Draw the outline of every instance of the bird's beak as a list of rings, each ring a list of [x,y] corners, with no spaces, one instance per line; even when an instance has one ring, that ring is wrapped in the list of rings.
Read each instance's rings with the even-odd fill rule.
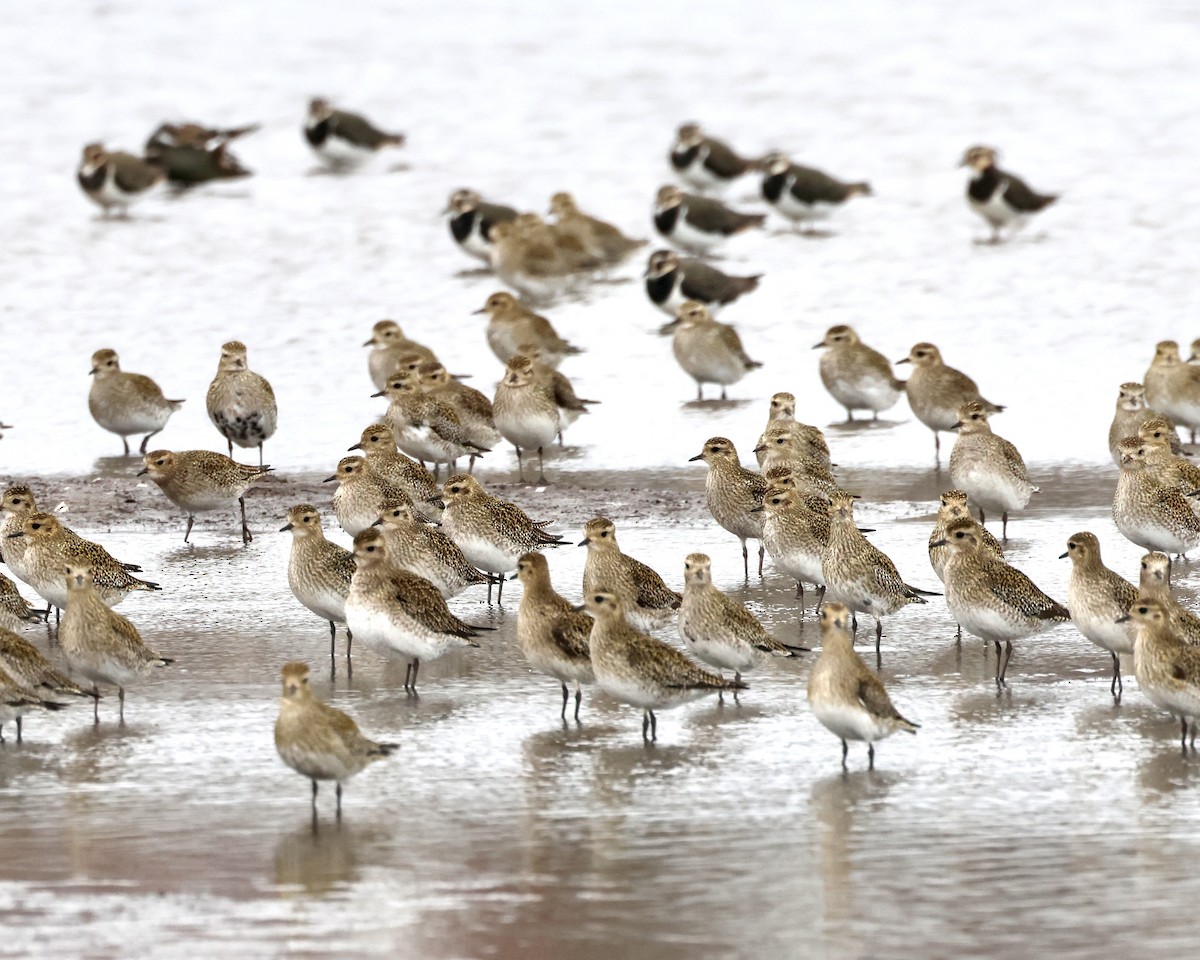
[[[896,366],[897,365],[911,363],[911,359],[909,357],[905,357],[895,361]]]
[[[752,452],[757,453],[765,451],[768,449],[766,444],[760,444],[754,448]]]
[[[363,343],[362,346],[366,347],[367,346],[372,346],[376,344],[377,340],[373,337]]]
[[[586,537],[585,539],[576,544],[579,547],[585,547],[588,545],[589,541]]]
[[[814,345],[811,349],[820,349],[826,346],[825,342],[823,341]]]
[[[948,545],[949,541],[943,538],[933,542],[928,545],[930,547],[939,547],[943,546]]]
[[[1127,622],[1131,620],[1131,615],[1127,614],[1114,621],[1117,623],[1122,623]]]
[[[1068,552],[1063,552],[1059,557],[1059,559],[1063,559],[1067,558],[1069,554]]]
[[[434,504],[444,505],[441,497],[434,497],[432,498],[428,498],[425,502],[429,503]]]
[[[704,458],[704,454],[702,453],[692,457],[687,462],[692,462],[701,460]]]
[[[585,605],[581,604],[571,608],[572,612],[579,613],[583,613],[586,609]]]
[[[513,573],[512,575],[506,578],[509,582],[519,579],[519,573]]]
[[[383,526],[383,520],[381,516],[380,518],[375,521],[370,525],[374,526]]]
[[[24,531],[18,531],[7,536],[8,539],[13,539],[18,538],[24,536]]]
[[[472,310],[472,315],[479,315],[487,313],[488,311],[486,307],[482,307],[478,309],[473,311]]]
[[[765,508],[761,505],[749,509],[751,510],[748,511],[754,513],[759,512],[764,512]]]
[[[385,396],[385,391],[381,390],[371,395],[372,398],[376,398]]]
[[[361,442],[347,448],[347,451],[350,451],[362,449],[364,448]]]
[[[89,371],[89,375],[95,375],[98,371],[99,367],[94,367]]]
[[[660,327],[658,331],[660,335],[663,335],[671,333],[680,325],[681,321],[677,318]]]
[[[279,532],[286,532],[290,531],[294,529],[294,524],[289,523],[284,526],[280,528]]]
[[[145,475],[149,473],[149,468],[144,468],[137,472],[134,476],[141,476]]]
[[[322,481],[323,482],[330,482],[335,481],[339,478],[336,474]]]
[[[960,420],[953,424],[951,428],[952,430],[956,430],[962,427],[964,422]]]

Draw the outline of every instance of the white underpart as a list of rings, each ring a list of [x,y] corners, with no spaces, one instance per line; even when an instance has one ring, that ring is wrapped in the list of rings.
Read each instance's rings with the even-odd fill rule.
[[[952,471],[951,480],[958,487],[967,492],[971,500],[986,511],[998,511],[1005,512],[1026,508],[1033,492],[1037,490],[1035,486],[1020,481],[1006,472],[980,464],[969,463]]]
[[[685,202],[680,208],[670,239],[676,245],[694,252],[706,253],[719,247],[726,241],[727,237],[719,232],[708,233],[700,230],[688,223],[686,217],[687,205]]]
[[[841,739],[846,740],[864,741],[872,743],[885,738],[893,731],[873,717],[865,708],[857,704],[833,703],[818,702],[810,702],[810,707],[820,723]]]
[[[449,528],[446,532],[451,535],[471,564],[482,570],[495,574],[507,573],[516,569],[518,554],[507,551],[492,541],[483,537],[461,536]]]
[[[330,133],[322,144],[314,148],[320,157],[330,165],[336,168],[348,168],[360,166],[374,156],[376,151],[356,146],[350,143],[335,133]]]
[[[817,220],[821,220],[829,218],[839,205],[821,201],[810,204],[802,202],[791,193],[793,178],[788,177],[785,183],[783,192],[778,200],[773,205],[776,210],[789,219],[798,222]]]
[[[881,376],[870,375],[852,380],[838,378],[830,385],[830,391],[837,401],[848,409],[867,409],[877,413],[894,406],[901,393],[893,387],[891,381]]]

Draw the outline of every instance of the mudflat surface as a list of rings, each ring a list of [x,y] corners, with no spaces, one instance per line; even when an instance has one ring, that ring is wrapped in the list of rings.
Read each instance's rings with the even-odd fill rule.
[[[623,547],[680,587],[686,554],[709,552],[716,579],[782,638],[818,639],[782,575],[743,579],[738,544],[707,517],[702,465],[687,462],[711,435],[731,437],[748,464],[773,391],[793,391],[801,420],[825,426],[842,485],[863,495],[857,516],[911,584],[937,587],[924,550],[944,477],[934,471],[930,436],[901,402],[876,423],[848,425],[817,379],[814,345],[833,324],[848,323],[892,360],[928,339],[1007,410],[994,426],[1021,449],[1042,492],[1010,525],[1009,558],[1059,601],[1066,595],[1065,539],[1083,528],[1099,535],[1107,564],[1133,580],[1141,551],[1119,536],[1108,514],[1116,475],[1104,441],[1119,383],[1142,378],[1157,339],[1191,341],[1200,217],[1194,158],[1200,135],[1197,10],[1170,1],[1108,8],[1014,0],[977,7],[947,0],[801,5],[354,4],[341,11],[301,0],[284,17],[266,7],[120,0],[88,6],[52,1],[12,6],[0,31],[0,108],[16,133],[0,145],[0,330],[2,338],[0,481],[32,483],[42,505],[164,585],[162,594],[132,596],[119,608],[174,665],[130,691],[124,728],[107,697],[96,728],[86,705],[27,719],[25,743],[0,747],[0,957],[375,956],[426,958],[876,958],[1178,956],[1194,949],[1200,762],[1180,757],[1175,724],[1148,704],[1130,677],[1120,705],[1108,695],[1108,658],[1066,624],[1016,648],[1005,693],[996,694],[993,653],[973,638],[958,644],[940,598],[887,621],[881,675],[920,733],[882,742],[873,774],[859,746],[843,774],[837,741],[806,710],[807,655],[755,673],[739,705],[706,701],[660,715],[658,745],[644,747],[637,712],[588,690],[581,725],[561,724],[556,684],[527,670],[513,639],[519,583],[491,608],[474,590],[452,602],[459,616],[497,628],[482,646],[423,666],[419,699],[402,694],[404,667],[361,649],[330,671],[328,630],[289,595],[284,509],[308,500],[329,514],[331,486],[320,483],[384,406],[371,398],[362,340],[387,315],[486,393],[501,373],[474,312],[498,286],[451,244],[441,210],[450,191],[468,185],[522,209],[543,210],[557,189],[634,235],[651,236],[649,212],[674,127],[693,118],[751,155],[777,148],[847,179],[870,179],[876,195],[850,203],[821,238],[796,236],[781,220],[728,244],[720,268],[764,277],[760,289],[723,313],[764,366],[730,389],[728,403],[697,402],[640,287],[641,261],[544,312],[584,354],[563,364],[581,395],[601,401],[547,457],[548,489],[521,486],[507,447],[481,461],[478,478],[576,542],[582,522],[601,512],[616,521]],[[105,346],[187,403],[154,443],[172,449],[223,449],[203,410],[221,342],[238,337],[280,398],[280,429],[265,451],[278,474],[247,497],[254,542],[243,548],[232,511],[201,516],[188,546],[182,518],[86,413],[90,353]],[[235,148],[254,178],[144,202],[128,221],[101,222],[70,176],[81,144],[96,139],[134,150],[163,119],[264,125]],[[401,751],[349,783],[340,827],[326,788],[313,834],[307,783],[279,762],[271,741],[281,663],[311,662],[317,690]],[[958,157],[975,141],[1000,145],[1005,166],[1060,199],[1012,244],[981,246],[984,224],[965,207]],[[321,174],[299,131],[306,99],[321,94],[409,134],[406,149],[350,177]],[[578,597],[583,550],[554,549],[550,569],[560,592]],[[763,209],[749,180],[725,197],[740,209]],[[1181,564],[1177,590],[1194,605],[1200,575]],[[52,630],[32,626],[26,634],[56,657]]]

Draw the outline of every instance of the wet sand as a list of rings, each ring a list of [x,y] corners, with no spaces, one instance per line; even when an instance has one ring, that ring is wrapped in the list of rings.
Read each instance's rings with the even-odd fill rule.
[[[85,9],[51,2],[11,6],[0,39],[0,102],[18,135],[0,146],[0,306],[5,366],[0,388],[0,481],[31,481],[42,504],[164,585],[119,607],[175,665],[130,691],[124,728],[108,696],[95,729],[87,705],[28,719],[24,744],[0,747],[0,957],[236,957],[573,958],[1088,958],[1107,953],[1174,960],[1195,950],[1200,761],[1180,757],[1176,726],[1129,683],[1120,705],[1109,694],[1109,658],[1066,624],[1015,648],[1006,692],[996,693],[992,651],[955,633],[940,598],[887,620],[881,676],[920,733],[882,742],[873,774],[859,745],[843,774],[838,743],[806,710],[807,656],[754,673],[739,705],[703,701],[660,715],[658,745],[644,746],[637,712],[588,690],[580,725],[560,722],[558,685],[527,670],[513,639],[519,583],[491,608],[475,590],[452,602],[462,618],[497,628],[481,646],[423,666],[420,698],[403,695],[404,668],[362,649],[330,670],[328,630],[289,595],[284,509],[307,499],[329,514],[327,475],[384,405],[371,397],[362,340],[387,315],[486,393],[500,372],[474,312],[498,286],[453,245],[438,210],[460,186],[533,211],[559,189],[632,235],[652,237],[648,214],[675,125],[693,118],[754,156],[779,148],[842,177],[870,180],[876,195],[850,204],[818,241],[779,222],[731,242],[718,265],[731,274],[764,274],[760,289],[723,313],[762,367],[731,389],[729,403],[697,403],[639,283],[641,261],[545,313],[585,353],[563,364],[582,395],[602,401],[548,458],[549,488],[519,487],[508,448],[485,457],[479,477],[576,542],[581,523],[599,511],[617,521],[622,546],[680,587],[685,554],[709,552],[717,584],[750,606],[779,638],[816,641],[785,577],[742,578],[739,545],[703,509],[704,465],[687,463],[710,435],[733,438],[747,464],[773,391],[792,390],[802,419],[825,427],[843,485],[862,494],[859,518],[912,584],[937,587],[925,550],[939,479],[929,434],[900,403],[877,423],[848,425],[817,379],[813,343],[844,322],[893,361],[928,339],[1006,410],[995,429],[1019,445],[1042,492],[1011,524],[1010,558],[1056,599],[1065,599],[1067,536],[1094,530],[1110,566],[1133,579],[1141,552],[1118,535],[1108,513],[1116,475],[1104,441],[1119,383],[1142,378],[1157,339],[1192,340],[1200,208],[1195,187],[1197,11],[1174,2],[1094,7],[1033,2],[803,5],[611,4],[605,6],[359,3],[343,17],[303,0],[285,17],[232,4],[116,0]],[[278,393],[281,427],[265,452],[279,474],[247,497],[254,542],[242,547],[234,511],[202,515],[187,546],[183,519],[87,415],[88,357],[104,346],[187,402],[154,443],[168,449],[218,448],[203,402],[221,342],[238,337]],[[135,149],[163,119],[265,125],[236,146],[254,178],[145,201],[127,221],[102,221],[79,192],[70,167],[88,139]],[[309,661],[317,690],[401,750],[348,784],[340,826],[326,787],[313,834],[307,783],[277,760],[272,741],[280,664]],[[958,157],[975,140],[1002,147],[1006,167],[1061,199],[1013,244],[977,245],[985,225],[965,207]],[[346,177],[321,176],[299,133],[306,98],[320,93],[408,133],[402,157]],[[584,551],[565,545],[550,557],[555,585],[577,598]],[[1195,606],[1200,568],[1182,564],[1178,592]],[[750,181],[726,196],[738,208],[763,209]],[[50,629],[25,633],[56,657]]]
[[[474,590],[451,602],[464,619],[498,628],[479,650],[462,650],[423,668],[420,697],[402,694],[403,667],[359,648],[349,677],[341,653],[331,678],[326,627],[297,605],[286,589],[287,535],[274,533],[288,504],[307,499],[327,510],[331,491],[318,474],[281,478],[247,498],[255,542],[243,549],[232,517],[198,522],[191,547],[155,488],[142,489],[105,461],[97,478],[48,478],[45,501],[69,504],[68,519],[164,584],[162,595],[132,597],[120,608],[175,665],[130,691],[126,727],[115,724],[115,698],[104,699],[98,729],[85,706],[27,719],[25,744],[5,746],[0,764],[0,842],[5,852],[0,901],[16,954],[37,953],[88,920],[89,954],[201,955],[233,943],[241,955],[551,956],[740,957],[1027,956],[1031,944],[1060,956],[1093,956],[1096,943],[1165,957],[1191,938],[1171,925],[1194,903],[1200,764],[1180,758],[1175,725],[1140,696],[1131,677],[1120,705],[1108,694],[1108,659],[1067,624],[1016,648],[1005,692],[996,693],[992,653],[972,637],[959,644],[940,598],[887,620],[881,672],[900,708],[923,725],[918,735],[884,741],[872,774],[860,744],[842,773],[837,742],[807,713],[803,691],[810,655],[753,674],[739,705],[704,702],[660,714],[658,745],[642,745],[638,712],[586,690],[581,725],[560,722],[557,684],[526,669],[513,637],[520,584],[508,584],[504,606],[488,607]],[[738,544],[705,516],[701,471],[622,477],[584,474],[585,483],[505,491],[572,541],[596,504],[608,503],[624,547],[681,587],[682,556],[697,548],[713,555],[718,585],[748,603],[778,637],[817,642],[810,616],[801,624],[791,582],[773,572],[743,582]],[[278,666],[291,658],[312,663],[317,691],[354,715],[369,734],[401,743],[400,752],[348,784],[342,825],[332,819],[332,790],[322,791],[318,832],[309,823],[308,784],[277,761],[271,740]],[[1113,477],[1066,465],[1011,528],[1010,556],[1056,598],[1066,595],[1061,542],[1079,527],[1101,528]],[[874,536],[912,583],[937,586],[924,555],[937,476],[932,471],[877,475],[861,486]],[[584,550],[556,549],[551,569],[561,591],[577,596]],[[1108,562],[1131,577],[1137,548],[1115,544]],[[1194,602],[1197,577],[1185,567],[1182,595]],[[27,631],[53,651],[46,627]]]

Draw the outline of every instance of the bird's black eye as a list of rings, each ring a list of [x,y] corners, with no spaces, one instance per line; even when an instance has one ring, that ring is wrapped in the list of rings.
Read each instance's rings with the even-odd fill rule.
[[[376,548],[373,546],[368,546],[367,548],[367,552],[375,552]]]
[[[32,529],[37,530],[41,529],[43,525],[39,524],[36,523],[32,525]]]
[[[606,530],[601,533],[602,538],[603,537],[607,537],[609,535],[609,531]]]
[[[303,522],[307,524],[311,522],[312,518],[312,517],[307,515],[303,517]]]
[[[1068,549],[1072,551],[1076,549],[1077,545],[1073,542],[1069,542],[1068,545]]]

